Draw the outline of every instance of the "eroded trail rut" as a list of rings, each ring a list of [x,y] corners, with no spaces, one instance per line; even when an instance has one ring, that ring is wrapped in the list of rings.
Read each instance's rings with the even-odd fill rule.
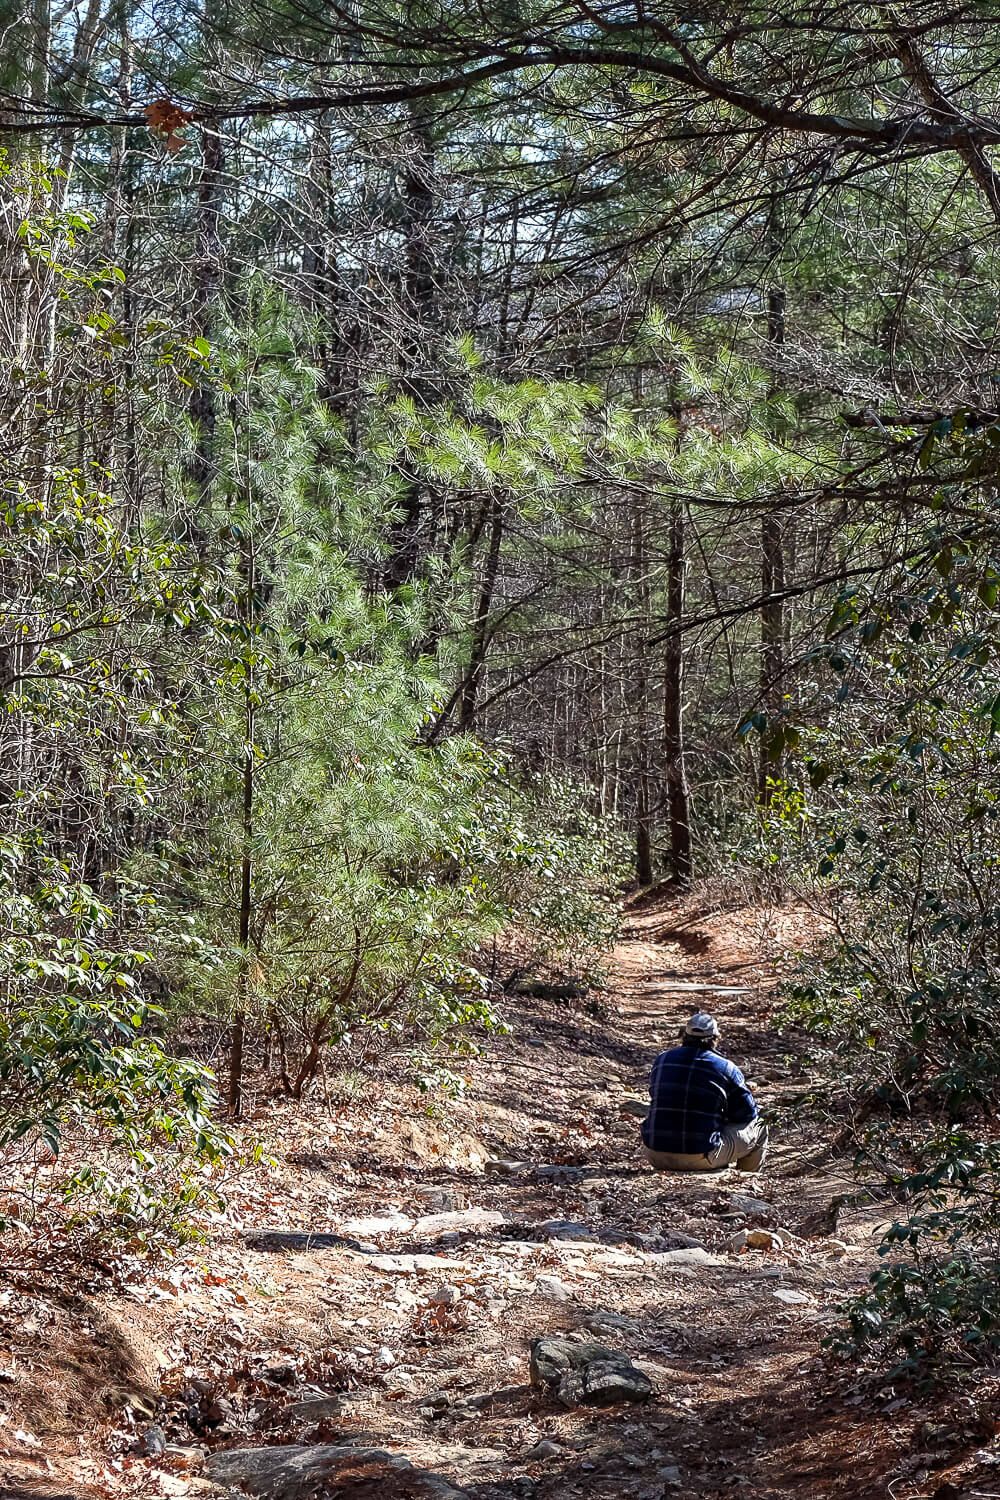
[[[761,947],[758,916],[732,914],[684,923],[663,911],[637,915],[615,958],[611,1011],[591,1016],[543,999],[523,999],[509,1036],[476,1063],[467,1097],[437,1126],[401,1098],[363,1099],[302,1125],[267,1198],[246,1196],[232,1235],[214,1248],[221,1291],[180,1287],[167,1377],[166,1442],[209,1449],[207,1474],[281,1500],[317,1493],[307,1454],[298,1469],[232,1450],[289,1444],[318,1453],[320,1444],[384,1450],[447,1479],[443,1490],[367,1456],[323,1493],[399,1495],[470,1493],[482,1500],[750,1496],[762,1499],[867,1493],[856,1465],[846,1464],[816,1390],[818,1342],[839,1298],[863,1281],[872,1263],[870,1228],[844,1215],[835,1232],[829,1204],[851,1184],[802,1113],[806,1080],[799,1061],[769,1025],[777,976],[764,950],[794,943],[793,916],[774,917]],[[708,1004],[724,1021],[726,1051],[743,1065],[773,1122],[774,1153],[758,1184],[733,1172],[703,1177],[657,1177],[640,1158],[634,1100],[643,1095],[650,1059],[698,1004]],[[641,1405],[562,1406],[529,1385],[529,1343],[545,1334],[588,1339],[627,1356],[654,1386],[654,1398]],[[782,1237],[776,1248],[732,1250],[734,1239],[746,1226],[768,1226]],[[151,1472],[176,1471],[190,1459],[172,1453],[149,1458]]]

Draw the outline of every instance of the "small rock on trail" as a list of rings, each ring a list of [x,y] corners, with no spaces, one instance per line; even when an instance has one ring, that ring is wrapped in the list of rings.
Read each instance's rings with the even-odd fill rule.
[[[624,1355],[598,1344],[562,1338],[544,1337],[534,1341],[531,1347],[531,1381],[534,1386],[545,1390],[565,1405],[612,1405],[621,1402],[644,1402],[653,1395],[653,1387],[649,1378]]]

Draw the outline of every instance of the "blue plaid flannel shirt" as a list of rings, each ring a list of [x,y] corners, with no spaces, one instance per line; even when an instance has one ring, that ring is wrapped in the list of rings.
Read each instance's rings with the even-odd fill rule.
[[[731,1062],[711,1050],[682,1045],[659,1054],[654,1063],[650,1080],[651,1109],[641,1128],[644,1143],[653,1150],[682,1154],[708,1154],[720,1144],[722,1130],[726,1125],[745,1126],[757,1117],[757,1107],[740,1070]]]

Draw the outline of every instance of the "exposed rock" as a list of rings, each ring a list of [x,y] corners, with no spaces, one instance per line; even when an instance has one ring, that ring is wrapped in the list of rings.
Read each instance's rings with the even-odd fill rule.
[[[453,1284],[442,1284],[442,1285],[426,1293],[424,1299],[427,1304],[443,1308],[451,1308],[457,1305],[463,1296],[460,1288]]]
[[[646,1401],[653,1393],[652,1382],[626,1356],[594,1343],[545,1336],[532,1342],[530,1366],[532,1384],[546,1391],[567,1406],[582,1404],[601,1405]]]
[[[520,1160],[497,1157],[486,1158],[484,1165],[484,1172],[489,1175],[504,1176],[519,1176],[528,1173],[532,1170],[532,1163]]]
[[[748,1247],[748,1232],[744,1229],[737,1232],[727,1243],[726,1249],[731,1253],[737,1254]]]
[[[167,1443],[158,1455],[161,1463],[165,1463],[174,1468],[186,1470],[200,1467],[206,1458],[206,1452],[204,1448],[173,1443]]]
[[[343,1396],[327,1394],[304,1399],[288,1404],[281,1414],[291,1422],[317,1422],[342,1416],[346,1407]]]
[[[663,1249],[671,1250],[676,1249],[707,1249],[704,1241],[697,1237],[677,1231],[672,1230],[663,1235],[659,1236],[660,1244]],[[654,1236],[642,1236],[643,1240],[657,1238]],[[669,1243],[663,1244],[664,1239]]]
[[[780,1288],[774,1290],[773,1296],[784,1303],[792,1305],[801,1305],[810,1304],[813,1299],[808,1295],[800,1291],[793,1289]]]
[[[649,1112],[650,1102],[629,1097],[619,1102],[620,1112],[639,1119],[645,1119]]]
[[[577,981],[561,981],[538,978],[524,978],[516,981],[512,988],[512,993],[533,998],[554,999],[578,999],[587,994],[589,986]],[[528,1038],[529,1043],[537,1045],[538,1039]]]
[[[578,1166],[551,1164],[537,1166],[534,1170],[534,1176],[540,1181],[558,1184],[572,1184],[582,1182],[590,1169]]]
[[[454,1406],[462,1398],[456,1398],[450,1392],[440,1391],[432,1394],[425,1398],[419,1408],[420,1415],[431,1422],[447,1415],[452,1415]]]
[[[717,1266],[723,1264],[721,1258],[702,1248],[690,1247],[646,1254],[645,1259],[648,1264],[666,1269],[673,1267]]]
[[[531,1391],[531,1387],[527,1385],[509,1385],[489,1392],[485,1392],[469,1397],[467,1404],[476,1410],[480,1410],[497,1405],[505,1405],[509,1406],[522,1403]]]
[[[346,1220],[341,1225],[341,1229],[345,1234],[367,1236],[376,1236],[387,1234],[408,1232],[414,1228],[414,1219],[397,1211],[391,1211],[384,1215]]]
[[[464,1193],[434,1185],[414,1186],[411,1191],[414,1197],[427,1205],[428,1209],[434,1212],[453,1212],[466,1208],[466,1199]]]
[[[603,1309],[596,1309],[583,1319],[582,1326],[590,1331],[599,1332],[613,1331],[632,1328],[634,1320],[625,1316]]]
[[[265,1251],[308,1251],[331,1248],[348,1248],[365,1252],[365,1247],[351,1237],[339,1232],[263,1228],[249,1231],[245,1235],[247,1244],[252,1248]]]
[[[522,1258],[536,1257],[547,1248],[537,1241],[502,1239],[491,1246],[491,1251],[498,1255],[507,1255]]]
[[[741,1214],[751,1219],[766,1220],[773,1218],[775,1211],[774,1205],[765,1200],[756,1197],[734,1194],[729,1197],[728,1202],[731,1211]]]
[[[154,1456],[163,1453],[167,1445],[167,1439],[165,1431],[161,1426],[154,1424],[147,1427],[142,1437],[142,1448],[147,1455]]]
[[[332,1445],[292,1446],[231,1450],[211,1455],[205,1469],[212,1481],[237,1486],[260,1500],[303,1500],[325,1491],[382,1500],[405,1495],[408,1500],[462,1500],[464,1493],[441,1476],[414,1467],[406,1458],[377,1449]]]
[[[371,1258],[370,1263],[373,1267],[389,1274],[398,1274],[411,1275],[429,1272],[452,1270],[467,1270],[465,1263],[429,1254],[401,1254],[399,1255],[378,1255]]]
[[[571,1301],[574,1294],[571,1288],[557,1276],[549,1275],[541,1275],[536,1278],[535,1289],[536,1293],[552,1301],[561,1303]]]
[[[551,1219],[530,1227],[534,1232],[548,1239],[569,1240],[576,1242],[599,1242],[599,1236],[591,1227],[583,1222]]]
[[[475,1207],[453,1211],[428,1215],[418,1218],[413,1226],[413,1232],[417,1235],[435,1235],[472,1230],[502,1227],[507,1221],[504,1213]]]
[[[536,1460],[561,1456],[563,1450],[560,1444],[550,1438],[543,1438],[524,1454],[526,1460]]]

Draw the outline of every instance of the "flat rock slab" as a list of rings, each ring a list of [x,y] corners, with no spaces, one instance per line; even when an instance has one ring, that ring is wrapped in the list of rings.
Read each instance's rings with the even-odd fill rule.
[[[400,1254],[398,1255],[374,1255],[369,1258],[369,1264],[376,1269],[391,1274],[415,1275],[427,1273],[437,1273],[448,1270],[468,1270],[467,1263],[429,1254]]]
[[[473,1207],[454,1211],[431,1214],[418,1218],[413,1226],[413,1232],[417,1235],[436,1235],[497,1228],[508,1224],[507,1217],[502,1212]]]
[[[526,1226],[532,1232],[547,1239],[560,1240],[569,1240],[579,1244],[588,1242],[596,1244],[600,1242],[598,1232],[584,1222],[553,1219]]]
[[[728,1209],[730,1213],[741,1216],[749,1220],[751,1224],[767,1225],[773,1223],[776,1217],[777,1211],[774,1205],[765,1200],[749,1196],[734,1194],[728,1198]]]
[[[518,1176],[531,1171],[531,1163],[514,1159],[498,1157],[486,1158],[483,1169],[486,1174],[502,1176]]]
[[[348,1404],[343,1396],[334,1394],[309,1397],[290,1403],[282,1409],[281,1415],[290,1422],[314,1422],[327,1421],[343,1416]]]
[[[628,1402],[634,1403],[647,1401],[655,1393],[651,1380],[624,1355],[592,1342],[544,1336],[531,1344],[530,1368],[532,1385],[545,1391],[566,1406],[586,1405],[607,1406]]]
[[[611,1226],[593,1227],[584,1222],[555,1219],[523,1226],[525,1230],[555,1242],[562,1248],[569,1244],[578,1249],[601,1249],[611,1247],[629,1247],[642,1248],[653,1237]]]
[[[344,1221],[340,1227],[344,1234],[368,1238],[379,1235],[409,1232],[414,1228],[415,1219],[397,1211],[393,1211],[382,1215],[365,1218],[358,1218]]]
[[[371,1500],[460,1500],[468,1495],[441,1476],[415,1467],[406,1458],[377,1449],[334,1445],[294,1446],[235,1449],[213,1454],[205,1464],[205,1475],[213,1482],[237,1487],[260,1500],[309,1500],[318,1494],[343,1494]]]
[[[638,1119],[645,1119],[650,1112],[650,1102],[632,1097],[628,1097],[618,1103],[621,1113],[629,1115]]]
[[[702,1248],[696,1247],[687,1247],[664,1251],[647,1253],[644,1257],[646,1264],[658,1268],[669,1269],[678,1267],[721,1266],[727,1264],[722,1258]]]
[[[246,1230],[244,1237],[249,1248],[270,1251],[284,1251],[347,1248],[363,1253],[369,1253],[368,1248],[350,1236],[337,1232],[277,1229]]]

